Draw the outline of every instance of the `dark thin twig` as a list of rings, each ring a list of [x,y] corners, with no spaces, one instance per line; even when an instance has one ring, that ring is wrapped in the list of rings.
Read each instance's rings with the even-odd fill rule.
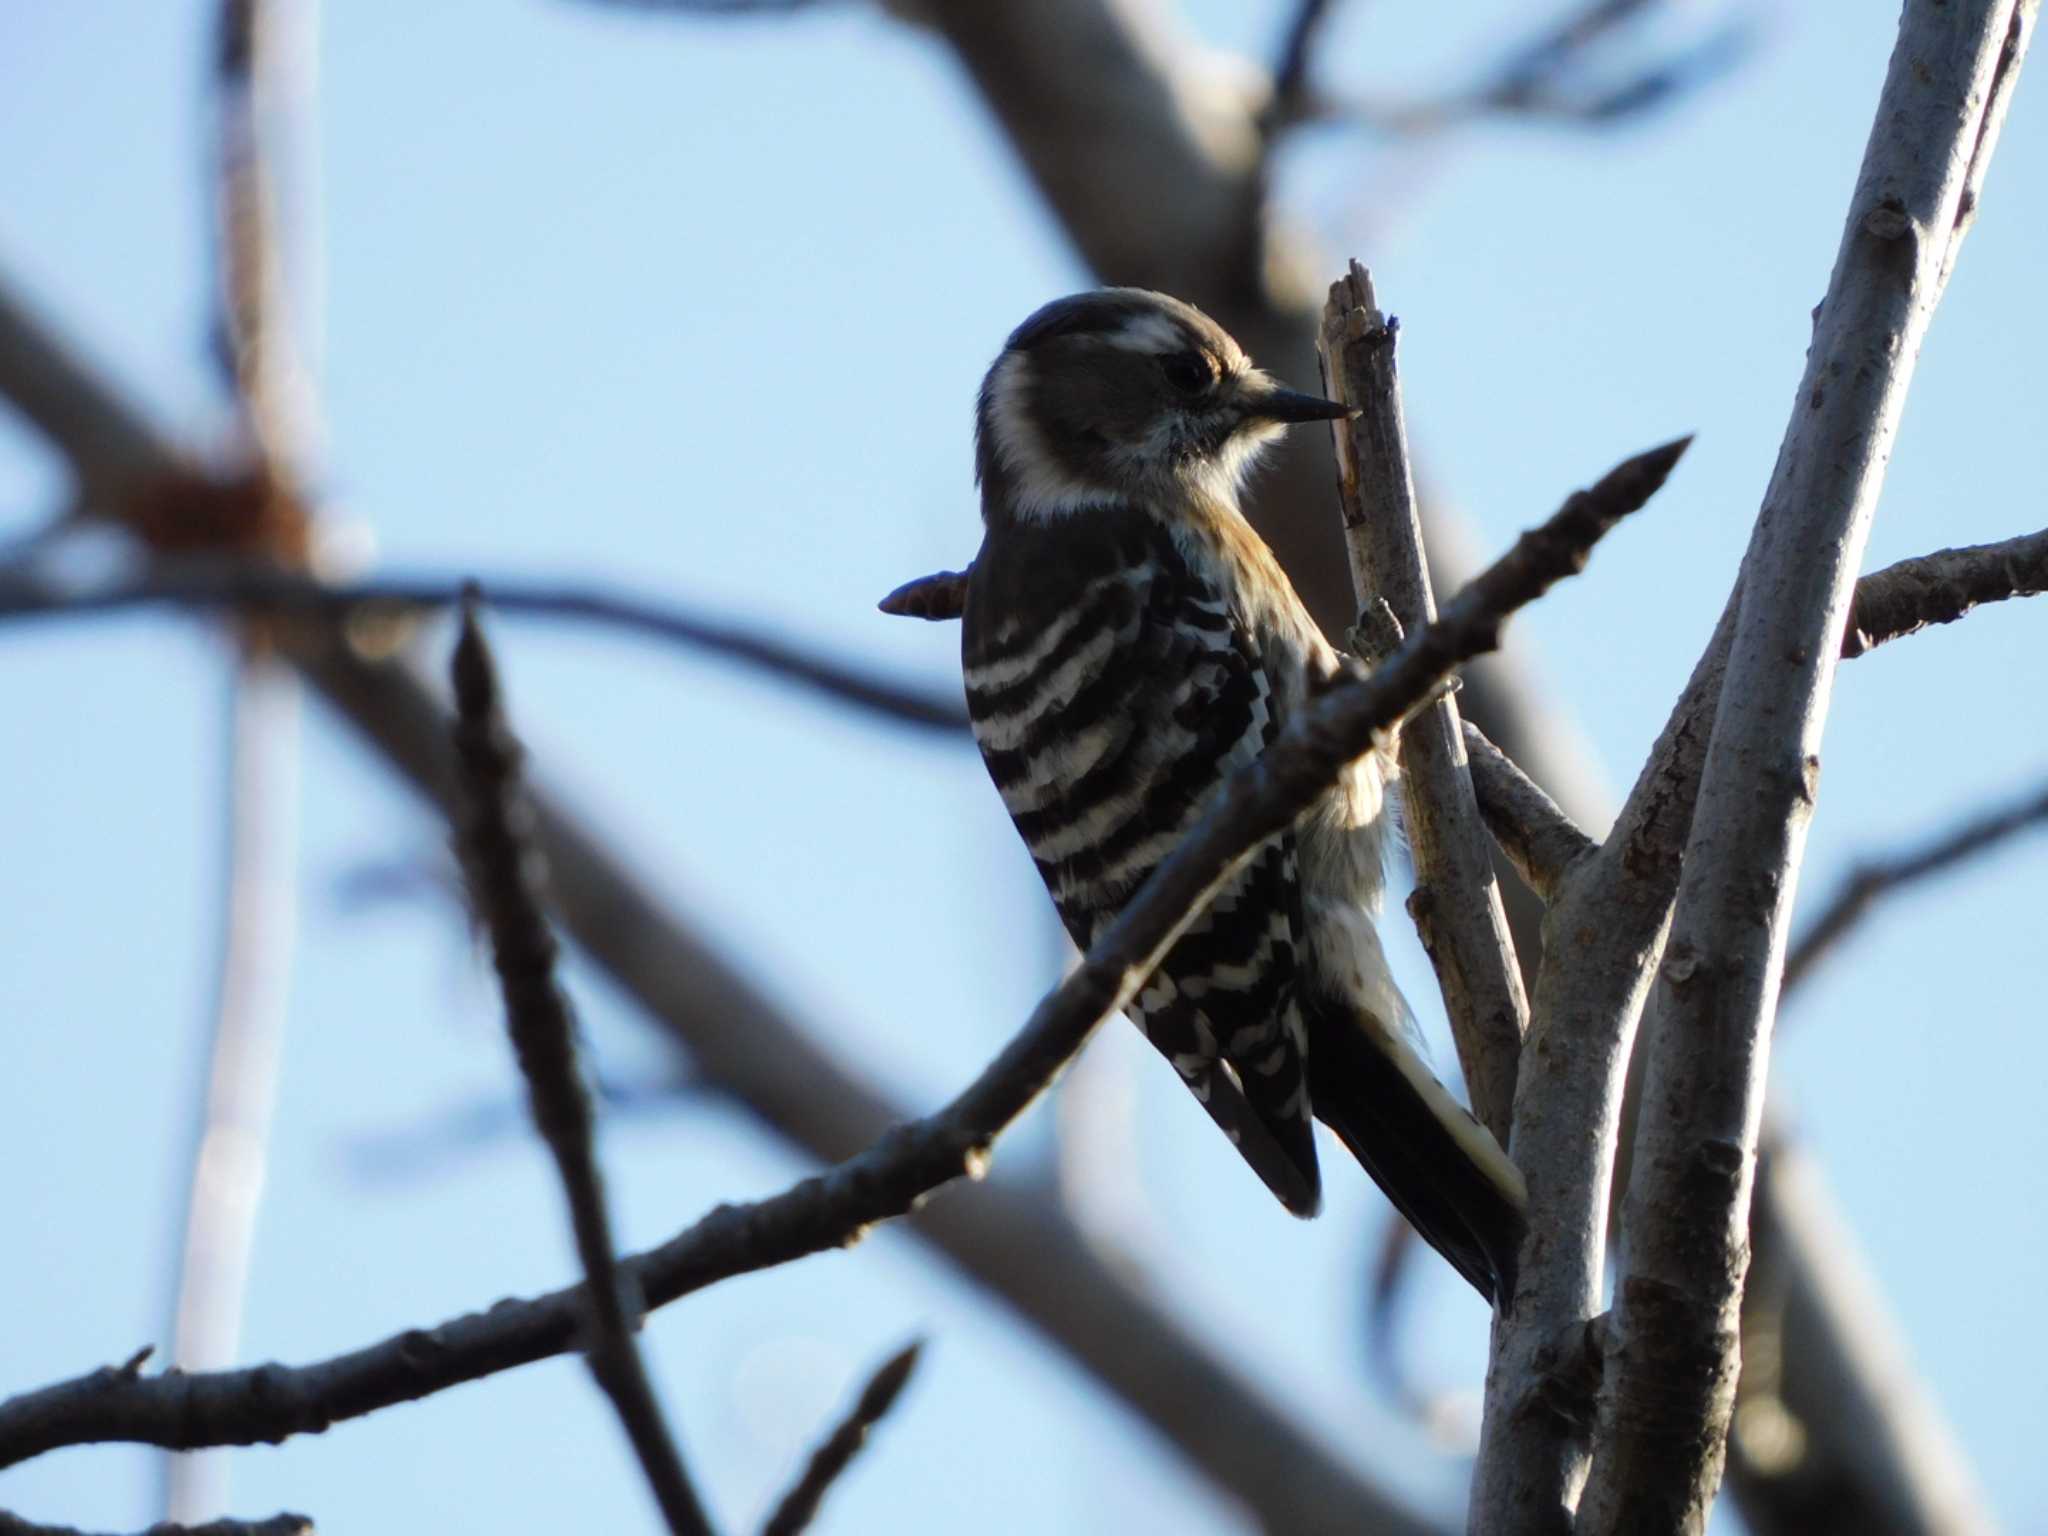
[[[314,615],[329,619],[453,606],[466,583],[450,578],[395,576],[335,585],[262,563],[233,559],[168,561],[136,578],[84,590],[66,590],[24,573],[0,573],[0,618],[79,617],[144,607],[261,610]],[[964,732],[968,721],[961,703],[877,677],[737,624],[693,613],[659,601],[601,587],[529,582],[511,578],[482,582],[486,598],[495,611],[532,617],[576,619],[631,631],[734,660],[854,706],[915,726]]]
[[[1495,645],[1505,617],[1585,565],[1591,545],[1656,492],[1684,449],[1680,441],[1631,458],[1522,538],[1372,674],[1331,686],[1295,717],[1270,749],[1234,777],[1218,803],[1145,883],[1067,978],[1041,1001],[1023,1028],[975,1081],[932,1117],[894,1128],[863,1153],[752,1206],[723,1206],[662,1248],[625,1263],[650,1308],[713,1281],[854,1241],[876,1222],[903,1215],[946,1182],[983,1173],[993,1141],[1031,1105],[1102,1021],[1128,1004],[1162,956],[1249,853],[1311,806],[1348,763],[1372,748],[1459,665]],[[63,1445],[120,1440],[180,1446],[279,1440],[564,1350],[573,1342],[580,1294],[573,1288],[530,1302],[514,1302],[310,1366],[131,1381],[110,1367],[0,1402],[0,1468]]]
[[[1729,19],[1702,37],[1622,73],[1592,78],[1585,64],[1598,48],[1639,15],[1657,8],[1657,0],[1590,0],[1515,47],[1473,85],[1438,96],[1404,103],[1328,100],[1303,103],[1302,115],[1328,120],[1357,122],[1379,132],[1406,137],[1433,134],[1486,117],[1531,119],[1594,128],[1612,127],[1668,105],[1731,71],[1753,47],[1753,29],[1740,19]]]
[[[289,1513],[283,1513],[263,1520],[220,1519],[200,1524],[158,1523],[136,1536],[314,1536],[315,1526],[310,1517]],[[88,1536],[75,1528],[31,1522],[0,1510],[0,1536]]]
[[[674,1536],[710,1536],[711,1526],[688,1479],[633,1338],[641,1311],[618,1266],[595,1148],[594,1112],[581,1077],[569,1005],[554,976],[558,946],[543,909],[541,864],[519,766],[521,753],[504,717],[494,661],[481,634],[473,596],[463,607],[451,672],[457,711],[455,736],[459,773],[471,807],[463,838],[472,897],[488,930],[515,1053],[529,1089],[533,1119],[557,1163],[583,1268],[589,1328],[584,1350],[592,1374],[616,1410]]]
[[[1366,1354],[1371,1369],[1394,1399],[1410,1412],[1411,1417],[1419,1417],[1420,1392],[1410,1378],[1398,1352],[1398,1325],[1403,1297],[1412,1292],[1412,1281],[1418,1270],[1414,1257],[1423,1250],[1414,1228],[1398,1215],[1384,1224],[1372,1260],[1366,1298]]]
[[[346,1149],[351,1171],[359,1178],[408,1183],[447,1169],[456,1156],[480,1152],[504,1140],[530,1133],[530,1116],[524,1101],[509,1096],[481,1097],[451,1105],[422,1120],[387,1130],[351,1136]],[[613,1080],[597,1075],[590,1086],[608,1121],[615,1124],[627,1118],[660,1118],[671,1122],[680,1108],[711,1099],[715,1091],[699,1078],[672,1070],[660,1076]]]
[[[915,1339],[877,1369],[852,1409],[813,1454],[802,1476],[778,1505],[764,1526],[762,1536],[795,1536],[810,1525],[826,1493],[863,1446],[872,1427],[890,1411],[918,1362],[923,1343]]]
[[[1807,979],[1816,965],[1836,948],[1882,898],[1898,893],[1903,888],[1956,866],[2027,830],[2048,823],[2048,788],[2042,788],[2015,802],[1965,821],[1914,850],[1863,861],[1854,869],[1792,947],[1781,979],[1781,998]]]
[[[1273,74],[1271,95],[1259,126],[1268,139],[1308,116],[1310,70],[1315,46],[1332,7],[1331,0],[1297,0],[1280,48]]]

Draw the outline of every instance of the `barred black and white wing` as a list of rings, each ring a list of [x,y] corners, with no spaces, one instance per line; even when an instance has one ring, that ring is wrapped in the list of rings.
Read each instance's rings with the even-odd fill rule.
[[[963,655],[969,711],[986,764],[1075,942],[1090,943],[1203,812],[1224,781],[1268,745],[1280,723],[1277,676],[1226,594],[1190,567],[1165,530],[1141,512],[1107,509],[1051,523],[994,528],[973,572],[964,616]],[[1305,947],[1293,832],[1266,843],[1168,954],[1130,1013],[1258,1174],[1290,1210],[1312,1215],[1320,1202],[1297,962]]]

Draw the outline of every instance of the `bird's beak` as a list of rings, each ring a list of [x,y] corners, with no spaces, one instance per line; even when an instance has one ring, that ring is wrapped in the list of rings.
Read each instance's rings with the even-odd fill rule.
[[[1253,418],[1289,424],[1346,418],[1358,414],[1354,409],[1343,404],[1316,396],[1279,387],[1275,387],[1245,400],[1246,414]]]

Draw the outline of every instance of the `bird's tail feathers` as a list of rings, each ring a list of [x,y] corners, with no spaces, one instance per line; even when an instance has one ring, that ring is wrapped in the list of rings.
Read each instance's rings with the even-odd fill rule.
[[[1317,1215],[1321,1206],[1321,1182],[1311,1126],[1304,1120],[1284,1125],[1269,1124],[1246,1094],[1236,1074],[1228,1064],[1219,1061],[1197,1078],[1182,1079],[1245,1161],[1291,1214],[1306,1219]]]
[[[1512,1297],[1517,1256],[1526,1224],[1526,1185],[1496,1140],[1450,1094],[1398,1028],[1352,1005],[1325,1000],[1309,1009],[1309,1071],[1315,1114],[1335,1132],[1410,1224],[1489,1300]]]

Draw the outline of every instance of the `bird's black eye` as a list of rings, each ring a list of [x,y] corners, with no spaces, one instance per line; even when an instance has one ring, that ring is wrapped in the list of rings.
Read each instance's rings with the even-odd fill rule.
[[[1215,370],[1208,357],[1198,351],[1163,355],[1160,359],[1160,367],[1168,382],[1178,391],[1187,395],[1198,395],[1207,390],[1215,380]]]

